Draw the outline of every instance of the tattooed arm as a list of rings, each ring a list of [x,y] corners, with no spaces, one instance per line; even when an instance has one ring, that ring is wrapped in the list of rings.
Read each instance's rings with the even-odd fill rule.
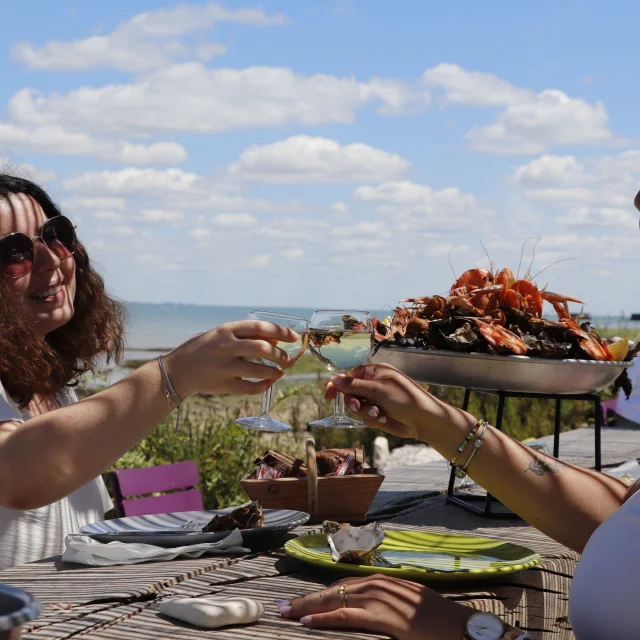
[[[471,478],[531,524],[552,538],[580,552],[595,529],[622,504],[628,487],[619,480],[603,474],[563,463],[512,439],[490,426],[483,437],[484,445],[475,455],[468,469]],[[478,418],[444,403],[426,392],[405,375],[387,365],[366,365],[351,372],[350,376],[334,378],[327,391],[327,397],[334,397],[336,389],[344,392],[347,405],[368,424],[402,437],[416,438],[428,443],[449,460],[476,423]],[[463,465],[474,447],[470,443],[458,460],[458,466]]]

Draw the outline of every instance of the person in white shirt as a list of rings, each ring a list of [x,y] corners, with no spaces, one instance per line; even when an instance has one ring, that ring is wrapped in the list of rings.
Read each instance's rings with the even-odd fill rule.
[[[85,246],[77,239],[74,227],[39,186],[31,181],[0,173],[0,569],[64,552],[64,537],[89,522],[102,519],[111,502],[100,475],[125,452],[154,429],[181,400],[194,393],[256,394],[265,391],[294,361],[275,345],[277,341],[292,342],[299,338],[293,331],[271,324],[249,321],[229,323],[194,337],[158,361],[147,363],[114,385],[78,403],[72,386],[81,374],[95,368],[99,358],[118,359],[123,350],[123,307],[107,295],[102,279],[92,267]],[[279,366],[272,367],[249,359],[262,358]]]
[[[570,621],[577,640],[627,640],[640,637],[635,610],[640,588],[640,480],[630,488],[620,480],[597,472],[569,465],[514,440],[466,412],[452,407],[429,394],[409,378],[389,365],[364,365],[346,375],[334,376],[327,389],[327,398],[334,398],[337,390],[345,393],[345,404],[366,423],[398,436],[426,441],[448,459],[453,458],[463,442],[470,443],[479,433],[484,445],[474,453],[468,472],[474,480],[530,524],[557,541],[582,554],[572,582],[570,598]],[[494,615],[474,611],[471,607],[446,599],[424,586],[382,575],[342,581],[325,590],[289,601],[278,601],[277,606],[284,617],[298,619],[306,626],[320,628],[354,628],[389,635],[400,640],[522,640],[533,637],[524,631],[511,628]],[[461,454],[457,466],[464,465],[474,449],[468,445]],[[639,192],[633,204],[640,210]]]

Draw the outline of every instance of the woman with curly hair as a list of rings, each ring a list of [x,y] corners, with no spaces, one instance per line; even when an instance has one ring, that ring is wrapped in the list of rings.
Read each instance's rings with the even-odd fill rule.
[[[36,560],[63,552],[65,536],[90,522],[102,519],[111,504],[100,474],[138,441],[147,435],[183,399],[196,392],[211,393],[254,394],[263,392],[281,375],[283,370],[247,360],[261,357],[282,367],[291,367],[294,361],[274,344],[278,341],[293,342],[298,338],[293,331],[267,323],[248,321],[228,323],[191,339],[164,357],[148,363],[109,388],[79,402],[72,388],[81,374],[95,370],[98,359],[118,360],[124,349],[124,308],[106,293],[103,280],[92,267],[86,249],[75,234],[75,228],[40,187],[30,181],[0,173],[0,568]]]

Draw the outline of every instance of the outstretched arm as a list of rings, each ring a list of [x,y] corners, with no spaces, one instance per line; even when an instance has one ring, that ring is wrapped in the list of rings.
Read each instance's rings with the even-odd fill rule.
[[[488,427],[484,437],[484,446],[475,456],[468,469],[469,476],[525,520],[552,538],[580,553],[595,529],[622,504],[628,487],[619,480],[602,474],[563,463],[510,438],[493,427]],[[388,365],[367,365],[357,369],[349,376],[335,376],[327,389],[327,396],[332,397],[337,389],[344,392],[346,402],[369,426],[381,428],[399,436],[416,438],[428,443],[449,460],[477,422],[478,418],[436,399],[403,374]],[[470,444],[461,455],[457,465],[463,465],[472,448]]]
[[[77,403],[34,417],[23,424],[16,422],[0,422],[0,506],[21,510],[34,509],[57,501],[93,480],[139,440],[151,432],[169,411],[158,363],[153,360],[109,388]],[[268,323],[245,321],[224,325],[190,340],[166,356],[165,364],[178,394],[183,398],[195,392],[249,394],[264,392],[282,373],[281,369],[246,360],[250,358],[263,358],[282,367],[291,367],[294,361],[282,350],[275,346],[277,341],[294,342],[299,336],[288,329]]]

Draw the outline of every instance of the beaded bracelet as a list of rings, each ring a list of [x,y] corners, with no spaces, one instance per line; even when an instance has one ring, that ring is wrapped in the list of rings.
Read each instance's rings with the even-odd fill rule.
[[[177,409],[177,414],[175,430],[177,432],[179,426],[181,405],[183,400],[175,390],[171,379],[166,369],[162,355],[159,355],[158,361],[162,377],[164,389],[164,394],[167,399],[170,410]]]
[[[487,420],[482,420],[484,421],[479,422],[477,426],[482,426],[482,430],[480,434],[473,444],[473,449],[469,457],[466,461],[463,467],[456,469],[455,474],[458,479],[464,479],[467,475],[467,469],[476,453],[480,449],[484,446],[484,442],[483,438],[488,426]]]
[[[482,421],[479,421],[473,428],[459,447],[454,455],[450,460],[450,464],[452,467],[456,466],[457,460],[462,452],[467,446],[477,431]]]

